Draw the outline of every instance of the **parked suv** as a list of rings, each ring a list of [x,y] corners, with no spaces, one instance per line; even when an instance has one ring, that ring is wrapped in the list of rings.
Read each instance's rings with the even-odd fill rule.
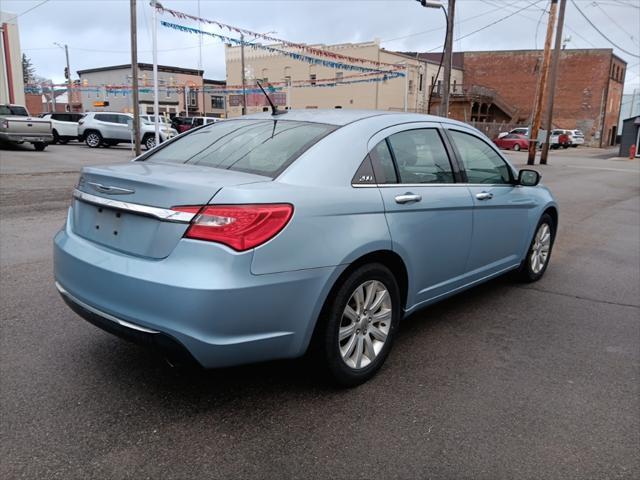
[[[79,121],[78,134],[81,140],[85,142],[90,148],[97,148],[102,145],[106,147],[123,143],[132,143],[133,139],[133,115],[125,113],[105,112],[89,112]],[[140,123],[140,132],[141,142],[147,150],[155,147],[155,128],[154,124],[141,120]],[[177,130],[162,125],[160,129],[160,141],[162,142],[177,135]]]
[[[59,143],[64,144],[71,140],[78,140],[78,121],[85,116],[81,113],[71,113],[65,112],[63,113],[48,113],[42,116],[42,118],[51,122],[52,126],[53,144]]]
[[[570,146],[574,148],[584,144],[584,135],[582,131],[577,129],[575,130],[568,130],[567,132],[569,133],[570,139]]]

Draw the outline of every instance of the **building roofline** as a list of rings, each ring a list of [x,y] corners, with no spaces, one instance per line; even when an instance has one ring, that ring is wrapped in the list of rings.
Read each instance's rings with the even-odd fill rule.
[[[458,52],[455,53],[470,54],[505,54],[519,52],[539,52],[541,53],[545,50],[541,49],[512,49],[508,50],[474,50]],[[613,54],[613,48],[585,48],[583,49],[564,49],[560,51],[562,52],[608,52]]]
[[[158,71],[169,73],[178,73],[189,74],[198,76],[202,76],[204,72],[203,70],[185,68],[163,65],[158,65]],[[78,75],[116,70],[129,69],[131,68],[131,63],[126,64],[94,68],[90,69],[78,70],[77,73]],[[153,70],[153,64],[138,62],[138,69],[143,70]]]

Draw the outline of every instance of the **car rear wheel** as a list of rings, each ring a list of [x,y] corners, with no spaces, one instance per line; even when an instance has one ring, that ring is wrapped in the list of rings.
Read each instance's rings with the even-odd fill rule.
[[[519,144],[515,144],[513,148],[514,151],[520,151],[521,148]]]
[[[92,132],[94,131],[87,133],[85,136],[85,142],[88,147],[93,148],[99,148],[103,141],[102,136],[97,132]]]
[[[401,316],[401,305],[399,289],[395,278],[388,268],[381,264],[374,263],[361,266],[352,272],[341,284],[324,309],[318,333],[319,353],[323,363],[333,380],[342,386],[355,386],[368,380],[380,369],[390,350]]]
[[[548,266],[555,237],[555,225],[550,215],[545,213],[540,220],[526,256],[519,269],[519,273],[520,279],[526,282],[533,282],[539,280],[544,274]]]
[[[43,151],[46,149],[47,145],[45,142],[34,142],[33,145],[36,151]]]

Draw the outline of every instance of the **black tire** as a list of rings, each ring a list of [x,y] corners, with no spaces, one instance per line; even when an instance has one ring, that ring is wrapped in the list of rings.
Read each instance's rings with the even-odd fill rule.
[[[43,142],[34,142],[33,145],[35,150],[40,152],[45,150],[47,146],[47,143]]]
[[[104,143],[102,137],[100,133],[96,131],[90,131],[85,133],[84,137],[86,145],[91,148],[98,148]]]
[[[346,277],[332,292],[323,309],[314,338],[313,353],[316,359],[334,382],[342,386],[351,387],[364,383],[376,374],[381,367],[390,351],[401,317],[402,305],[399,287],[394,276],[388,268],[378,263],[364,264],[357,268]],[[358,287],[371,280],[382,283],[388,292],[391,308],[391,314],[386,339],[374,359],[367,366],[356,369],[350,366],[343,360],[340,348],[339,331],[343,321],[343,313],[348,303]],[[362,336],[368,335],[370,346],[375,339],[373,332],[368,332],[366,323]],[[359,343],[357,348],[365,348],[365,342]],[[360,321],[366,322],[366,318],[362,316]],[[380,322],[379,326],[386,325]],[[345,339],[348,344],[350,339]]]
[[[576,144],[572,144],[571,146],[572,148],[576,148],[579,146]]]
[[[545,212],[540,219],[537,225],[532,239],[526,255],[517,272],[517,275],[520,281],[527,283],[538,281],[545,273],[550,261],[556,234],[556,226],[552,217]],[[536,243],[536,236],[541,228],[544,224],[548,225],[550,232],[550,243],[547,257],[540,271],[534,271],[532,264],[532,257],[534,253],[534,247]]]
[[[146,134],[143,138],[142,140],[142,144],[144,145],[146,150],[149,150],[155,147],[155,135],[150,134]]]
[[[519,144],[515,144],[513,147],[513,150],[516,151],[520,151],[521,148]]]
[[[61,138],[59,140],[59,144],[64,145],[66,145],[69,141],[69,139]]]
[[[52,144],[56,144],[60,142],[60,138],[58,133],[55,129],[52,131],[53,139],[51,143]]]
[[[565,149],[569,148],[569,145],[565,145],[567,144],[561,146],[563,147],[561,148]]]

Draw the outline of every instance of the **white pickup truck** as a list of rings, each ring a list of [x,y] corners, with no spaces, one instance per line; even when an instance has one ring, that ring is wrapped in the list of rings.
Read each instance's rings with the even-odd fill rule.
[[[21,144],[26,142],[33,144],[35,150],[40,151],[45,150],[47,144],[53,140],[51,122],[38,118],[32,118],[25,107],[17,105],[2,104],[0,107],[0,143],[6,143]]]

